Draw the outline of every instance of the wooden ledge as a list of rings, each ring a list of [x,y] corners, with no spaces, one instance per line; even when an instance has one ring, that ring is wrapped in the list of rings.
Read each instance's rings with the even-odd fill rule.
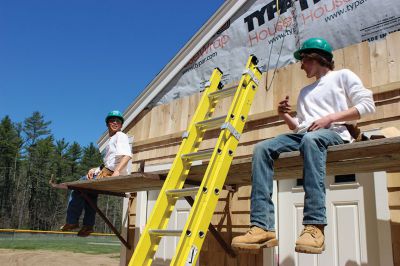
[[[338,175],[358,173],[382,171],[393,172],[400,172],[400,137],[382,139],[359,142],[328,147],[327,170],[327,175]],[[131,192],[160,189],[162,187],[167,171],[162,172],[144,173],[134,173],[130,175],[94,180],[69,182],[64,184],[70,189],[91,190],[106,194]],[[303,161],[298,151],[294,152],[282,153],[279,159],[275,161],[275,180],[302,178]],[[234,159],[227,178],[226,185],[247,185],[251,184],[251,164],[252,160],[251,156]],[[194,182],[200,182],[207,167],[207,164],[192,166],[188,180]]]
[[[328,147],[327,170],[327,175],[338,175],[381,171],[394,172],[400,172],[400,137],[389,138],[359,142]],[[279,159],[275,161],[274,167],[275,171],[274,178],[277,180],[302,178],[303,164],[299,151],[282,153]],[[246,185],[251,184],[251,169],[252,157],[250,155],[245,157],[234,159],[227,178],[226,185]],[[198,165],[191,168],[189,180],[196,181],[200,181],[207,166],[208,165]],[[159,171],[158,174],[166,174]]]
[[[164,182],[160,175],[148,173],[137,173],[133,173],[129,175],[123,176],[111,177],[94,180],[86,180],[70,182],[64,183],[68,189],[73,189],[98,192],[104,194],[121,195],[125,193],[150,190],[157,189],[161,188]]]

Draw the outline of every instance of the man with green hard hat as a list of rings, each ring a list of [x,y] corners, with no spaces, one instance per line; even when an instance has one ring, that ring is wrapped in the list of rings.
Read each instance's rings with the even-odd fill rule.
[[[297,113],[295,117],[290,116],[292,111],[288,96],[278,104],[278,113],[293,133],[283,134],[271,139],[265,140],[255,145],[253,152],[252,171],[251,214],[250,213],[251,227],[245,235],[235,237],[232,241],[232,247],[239,249],[256,249],[277,246],[278,242],[275,232],[275,212],[272,197],[273,188],[274,162],[282,152],[299,151],[303,159],[303,186],[305,194],[304,200],[303,221],[304,228],[295,244],[295,251],[305,253],[320,254],[325,248],[324,228],[327,224],[325,201],[325,183],[327,147],[354,141],[354,139],[348,130],[346,124],[355,124],[355,121],[376,111],[371,91],[365,88],[358,76],[348,69],[334,70],[332,47],[327,41],[321,38],[310,38],[303,43],[300,49],[294,52],[294,57],[301,62],[301,67],[308,78],[315,78],[314,82],[302,88],[297,100]],[[282,229],[282,234],[286,233]]]
[[[97,179],[107,177],[123,175],[127,175],[127,165],[132,156],[128,136],[124,133],[121,130],[124,120],[122,113],[116,110],[108,113],[105,119],[109,137],[105,148],[102,153],[103,159],[103,163],[100,167],[93,168],[88,171],[87,175],[83,176],[80,180]],[[69,199],[67,211],[66,223],[60,229],[63,231],[70,231],[79,227],[79,219],[82,212],[84,209],[83,226],[79,231],[77,236],[85,237],[89,235],[93,232],[93,227],[95,223],[95,218],[96,212],[85,200],[79,191],[72,191]],[[87,193],[92,202],[96,205],[98,195],[95,193]]]

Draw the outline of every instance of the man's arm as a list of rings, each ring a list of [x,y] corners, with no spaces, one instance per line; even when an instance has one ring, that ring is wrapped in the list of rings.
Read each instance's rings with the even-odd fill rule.
[[[332,123],[339,122],[344,122],[349,121],[356,120],[360,119],[360,114],[357,108],[356,107],[352,107],[347,110],[336,113],[330,114],[317,120],[312,123],[308,129],[308,131],[313,131],[324,128],[328,128],[330,127]]]
[[[112,176],[119,176],[120,174],[120,170],[124,168],[127,164],[131,158],[130,156],[126,155],[124,155],[121,159],[119,163],[115,168]]]

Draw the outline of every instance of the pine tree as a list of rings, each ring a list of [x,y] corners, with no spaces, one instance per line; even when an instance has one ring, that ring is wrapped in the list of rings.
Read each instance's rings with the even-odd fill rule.
[[[46,230],[54,230],[64,223],[68,198],[68,193],[63,190],[52,189],[48,182],[53,173],[58,183],[78,180],[80,176],[85,175],[90,168],[97,167],[102,163],[101,155],[96,146],[92,143],[83,148],[76,142],[70,144],[63,139],[55,141],[49,128],[51,121],[45,121],[44,116],[38,112],[34,112],[31,117],[26,118],[23,123],[13,123],[9,117],[5,116],[0,122],[0,227],[23,228]],[[115,224],[121,224],[121,216],[122,202],[120,198],[101,196],[99,200],[99,206]],[[104,222],[97,218],[96,231],[109,231]]]
[[[12,122],[8,115],[1,120],[0,127],[0,225],[2,228],[11,226],[12,203],[15,196],[15,181],[19,165],[20,149],[22,142],[22,140],[19,135],[16,126]]]
[[[82,175],[86,174],[88,170],[92,168],[97,167],[102,163],[102,157],[97,147],[95,147],[93,143],[91,143],[86,147],[84,147],[83,152],[83,154],[80,166]]]
[[[67,156],[67,154],[69,143],[64,140],[66,139],[56,140],[55,142],[54,159],[53,157],[54,162],[55,172],[56,177],[60,177],[69,175],[69,164]]]
[[[48,127],[51,123],[51,121],[45,122],[44,120],[44,116],[39,113],[41,112],[37,111],[33,112],[32,116],[24,120],[23,131],[26,135],[27,145],[31,146],[35,145],[37,141],[41,138],[46,136],[50,134],[51,132],[48,128]]]
[[[24,120],[23,131],[26,136],[26,147],[28,164],[27,165],[27,191],[23,195],[27,197],[28,200],[23,202],[28,204],[28,209],[29,229],[44,229],[48,227],[41,219],[42,211],[44,203],[42,201],[47,202],[47,199],[42,196],[47,196],[49,187],[47,182],[52,173],[52,156],[54,156],[54,150],[53,137],[50,135],[51,131],[47,128],[51,123],[50,121],[46,122],[43,116],[38,112],[34,112],[31,117]]]
[[[67,160],[69,169],[68,174],[68,175],[64,177],[63,182],[68,181],[70,181],[78,179],[80,175],[80,167],[79,167],[81,159],[82,153],[82,149],[80,145],[76,142],[73,142],[69,147],[67,150],[66,155]]]

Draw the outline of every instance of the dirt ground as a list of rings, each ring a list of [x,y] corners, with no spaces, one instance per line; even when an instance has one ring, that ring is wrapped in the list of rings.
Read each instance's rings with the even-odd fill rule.
[[[79,253],[75,253],[62,251],[58,252],[39,250],[22,250],[0,249],[0,266],[73,266],[115,266],[119,265],[119,254],[104,254],[92,255]]]

